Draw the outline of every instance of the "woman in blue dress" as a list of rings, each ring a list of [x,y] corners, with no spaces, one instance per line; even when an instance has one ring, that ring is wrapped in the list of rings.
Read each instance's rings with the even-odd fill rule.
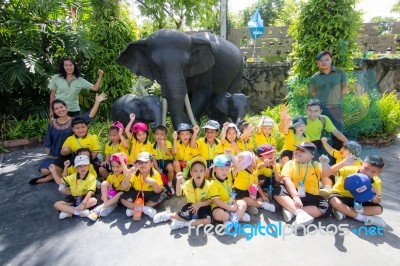
[[[69,136],[73,135],[73,132],[71,128],[71,123],[72,117],[69,116],[67,106],[65,102],[59,99],[52,100],[51,106],[54,116],[49,123],[47,132],[44,139],[44,145],[47,149],[47,155],[40,165],[39,170],[43,176],[34,178],[29,181],[29,184],[33,185],[48,182],[54,178],[49,170],[49,165],[54,163],[60,155],[61,148],[64,142]],[[106,95],[103,93],[99,94],[96,94],[95,101],[94,105],[90,111],[82,115],[82,117],[88,125],[96,114],[99,108],[100,103],[106,99]]]

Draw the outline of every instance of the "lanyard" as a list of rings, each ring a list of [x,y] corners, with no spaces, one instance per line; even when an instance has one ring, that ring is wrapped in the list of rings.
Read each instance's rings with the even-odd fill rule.
[[[83,147],[76,136],[75,137],[75,138],[78,144],[82,149]]]
[[[164,158],[165,150],[163,149],[164,150],[159,149],[157,143],[156,145],[157,157],[160,158],[159,150],[160,152],[161,150],[161,157],[162,163],[161,170],[165,169],[164,168]]]
[[[216,152],[215,151],[216,146],[215,143],[212,145],[213,157],[210,156],[210,145],[207,141],[208,158],[208,160],[212,160]]]
[[[306,164],[306,169],[305,174],[302,182],[300,179],[300,165],[302,164],[298,163],[299,168],[298,166],[298,173],[299,185],[304,185],[307,175],[308,171],[308,161]]]

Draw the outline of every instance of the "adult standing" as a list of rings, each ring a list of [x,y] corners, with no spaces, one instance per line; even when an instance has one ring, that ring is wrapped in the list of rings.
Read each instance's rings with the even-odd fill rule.
[[[45,183],[53,179],[53,177],[49,169],[49,165],[54,163],[60,156],[60,152],[63,144],[66,139],[73,134],[71,127],[72,118],[69,114],[66,103],[59,99],[55,99],[51,105],[51,110],[55,117],[51,119],[49,123],[47,132],[44,139],[44,145],[47,149],[47,156],[42,162],[39,167],[39,170],[43,176],[31,179],[29,182],[32,185],[43,183]],[[102,101],[106,100],[106,95],[103,93],[99,94],[96,94],[95,101],[94,105],[90,111],[82,115],[82,117],[88,124],[96,114]]]
[[[317,54],[316,58],[319,71],[312,76],[309,85],[310,92],[312,96],[320,101],[322,113],[329,117],[335,126],[337,130],[342,131],[343,119],[343,115],[340,108],[341,101],[348,91],[348,86],[346,74],[343,70],[332,66],[332,54],[328,51],[322,51]],[[339,150],[343,143],[334,136],[332,136],[332,146]]]
[[[103,74],[103,70],[99,69],[98,72],[98,78],[95,84],[93,84],[81,77],[81,74],[78,66],[70,57],[65,57],[61,59],[59,67],[59,73],[52,76],[48,87],[50,90],[50,116],[53,117],[53,112],[51,106],[54,99],[59,99],[63,100],[66,104],[68,109],[68,113],[70,117],[80,114],[79,99],[79,94],[82,89],[90,90],[94,91],[98,91],[101,85]]]

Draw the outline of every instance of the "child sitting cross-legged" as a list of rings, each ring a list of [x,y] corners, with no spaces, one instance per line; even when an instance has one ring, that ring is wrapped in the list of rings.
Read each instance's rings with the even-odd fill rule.
[[[54,204],[54,208],[60,211],[59,219],[64,219],[73,215],[84,217],[88,217],[89,213],[89,209],[97,204],[97,200],[95,196],[96,184],[96,179],[93,175],[89,173],[89,164],[90,164],[88,156],[84,155],[75,156],[74,165],[77,170],[77,173],[70,175],[66,177],[60,178],[56,171],[54,164],[50,165],[49,168],[57,184],[64,184],[69,187],[71,195],[67,195],[65,201],[58,201]]]
[[[211,223],[211,212],[209,196],[210,182],[205,178],[207,162],[203,157],[197,156],[190,161],[190,170],[189,175],[190,179],[183,183],[183,173],[181,172],[177,173],[176,196],[181,196],[183,191],[187,201],[187,204],[183,206],[179,213],[174,213],[164,212],[156,214],[153,219],[153,223],[159,223],[173,219],[171,226],[171,230],[173,230],[188,227],[190,223],[193,226],[203,225]]]
[[[127,156],[123,153],[116,153],[110,156],[109,160],[111,164],[112,173],[108,176],[106,180],[102,182],[101,187],[101,196],[103,203],[95,208],[91,211],[88,218],[92,220],[92,221],[96,221],[100,216],[104,217],[110,214],[116,207],[120,198],[123,193],[130,190],[122,187],[122,182],[129,173],[126,166],[127,162]]]

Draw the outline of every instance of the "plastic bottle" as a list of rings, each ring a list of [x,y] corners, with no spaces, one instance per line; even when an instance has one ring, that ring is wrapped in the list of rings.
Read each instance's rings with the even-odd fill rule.
[[[137,221],[141,220],[142,213],[144,204],[144,202],[142,198],[139,197],[135,200],[134,204],[133,213],[133,220]]]
[[[357,201],[354,201],[354,208],[357,213],[362,214],[364,210],[363,211],[362,203]]]
[[[238,217],[236,213],[235,212],[231,212],[229,213],[230,219],[230,221],[233,223],[237,223],[238,221]]]
[[[81,203],[81,196],[77,196],[76,199],[76,206],[79,206]]]

